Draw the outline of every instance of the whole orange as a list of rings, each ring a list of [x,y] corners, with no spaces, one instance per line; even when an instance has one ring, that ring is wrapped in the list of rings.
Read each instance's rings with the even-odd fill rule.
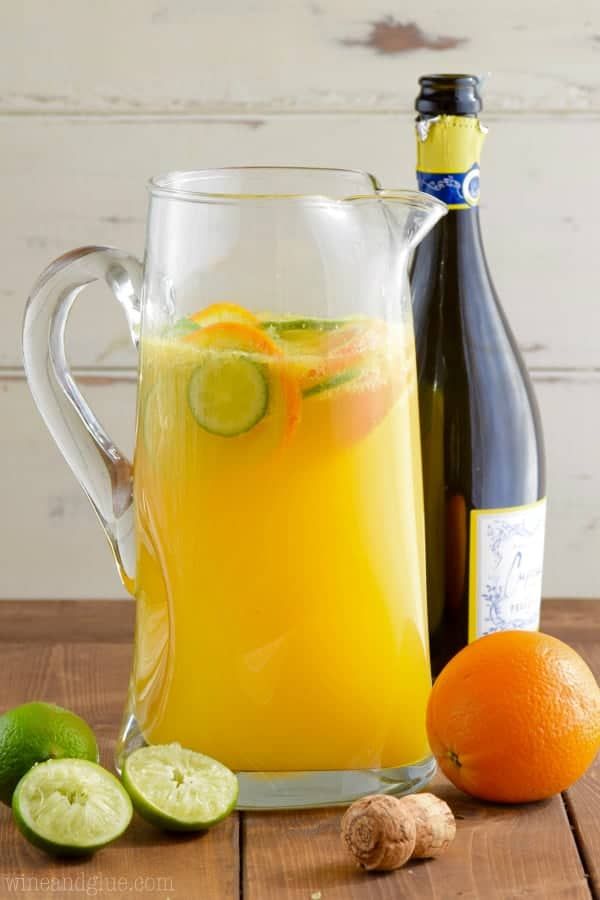
[[[570,646],[555,638],[538,632],[506,631],[486,636],[465,647],[447,665],[434,683],[427,708],[427,730],[431,748],[444,774],[461,790],[484,800],[512,803],[540,800],[566,789],[580,777],[592,762],[600,746],[600,690],[594,676],[582,658]]]

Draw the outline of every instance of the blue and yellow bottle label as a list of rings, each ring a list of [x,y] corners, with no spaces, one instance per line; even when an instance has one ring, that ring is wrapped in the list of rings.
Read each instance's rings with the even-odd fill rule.
[[[417,177],[419,189],[434,196],[447,204],[450,209],[463,209],[475,206],[479,203],[480,183],[479,163],[482,145],[487,129],[475,117],[455,116],[440,116],[428,120],[418,121],[417,126]]]
[[[434,196],[446,204],[450,209],[465,208],[477,205],[479,201],[480,181],[480,172],[478,164],[474,164],[468,172],[462,173],[429,173],[417,170],[417,178],[419,190]]]

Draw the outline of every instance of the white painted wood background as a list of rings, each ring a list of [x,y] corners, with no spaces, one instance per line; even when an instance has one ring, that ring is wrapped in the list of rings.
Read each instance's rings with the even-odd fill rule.
[[[48,435],[29,396],[21,368],[20,325],[25,297],[40,270],[54,257],[76,245],[104,242],[142,253],[147,177],[163,170],[238,164],[332,165],[372,170],[387,187],[411,186],[414,181],[412,110],[418,75],[430,71],[491,72],[484,95],[489,137],[483,155],[483,219],[488,254],[496,283],[534,379],[542,409],[548,447],[550,504],[544,589],[547,596],[600,596],[600,513],[600,233],[598,153],[600,142],[600,7],[597,0],[573,0],[568,4],[515,0],[492,6],[469,0],[451,7],[428,0],[411,4],[369,0],[61,0],[2,0],[0,36],[0,123],[1,269],[0,390],[3,520],[0,548],[0,597],[123,597],[95,516]],[[80,300],[70,329],[69,350],[100,417],[124,447],[132,445],[135,361],[118,308],[107,292],[94,287]]]

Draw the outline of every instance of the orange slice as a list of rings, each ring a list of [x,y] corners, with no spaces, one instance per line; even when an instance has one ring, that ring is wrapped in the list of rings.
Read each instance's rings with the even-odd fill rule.
[[[399,398],[402,386],[402,378],[399,372],[394,371],[394,366],[386,363],[375,368],[354,374],[356,370],[348,370],[348,379],[345,378],[346,372],[336,374],[328,381],[304,393],[306,404],[307,416],[314,414],[320,416],[324,437],[327,432],[337,446],[347,447],[363,439],[380,424]]]
[[[262,331],[250,324],[228,320],[209,324],[202,328],[185,335],[183,342],[207,349],[224,350],[230,349],[244,352],[280,356],[283,352],[272,339]]]
[[[200,311],[189,316],[189,319],[196,324],[203,327],[224,322],[229,322],[244,323],[250,325],[257,325],[257,318],[252,313],[243,307],[237,304],[225,301],[212,304]]]
[[[323,348],[323,358],[304,371],[300,378],[301,387],[304,393],[315,391],[320,383],[352,370],[367,367],[371,357],[386,341],[385,326],[383,322],[369,321],[369,322],[353,323],[326,336],[326,343]]]

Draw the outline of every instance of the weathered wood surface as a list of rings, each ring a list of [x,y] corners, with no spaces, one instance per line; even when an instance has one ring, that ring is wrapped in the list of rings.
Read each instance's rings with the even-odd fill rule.
[[[0,353],[0,389],[21,377],[20,332],[24,300],[39,272],[55,257],[78,244],[109,243],[142,255],[147,198],[144,183],[148,176],[171,169],[241,164],[294,164],[357,167],[373,171],[387,187],[414,185],[413,105],[418,75],[430,71],[490,72],[484,87],[485,119],[491,128],[483,159],[483,225],[490,265],[510,321],[538,385],[548,439],[550,512],[545,590],[550,594],[598,595],[600,584],[595,568],[600,487],[592,460],[598,425],[589,422],[598,397],[600,310],[593,289],[600,282],[599,223],[593,195],[600,130],[600,14],[596,0],[576,0],[568,5],[510,1],[494,9],[492,27],[488,8],[475,0],[451,8],[429,3],[406,9],[369,0],[234,0],[134,0],[84,4],[76,0],[4,2],[0,32],[0,186],[3,210]],[[1,454],[6,527],[2,542],[0,596],[122,596],[89,508],[49,442],[32,427],[33,417],[10,401],[11,413]],[[120,310],[105,288],[95,285],[78,300],[69,329],[68,348],[72,361],[105,384],[105,394],[93,387],[94,399],[116,431],[130,432],[129,404],[115,405],[127,392],[135,360]],[[65,549],[71,540],[73,557],[86,565],[69,565]]]
[[[101,897],[100,887],[112,897],[180,897],[192,900],[231,900],[238,897],[238,822],[235,816],[208,835],[177,838],[173,840],[137,818],[115,850],[97,855],[84,864],[65,861],[50,862],[48,857],[28,844],[18,833],[7,808],[0,809],[0,898],[85,897],[95,888]],[[111,768],[117,727],[124,700],[131,655],[132,618],[120,616],[122,604],[110,604],[110,610],[99,606],[95,614],[104,621],[100,625],[83,608],[81,621],[79,609],[97,604],[81,603],[67,606],[63,603],[54,610],[51,605],[44,605],[39,621],[35,615],[22,624],[20,636],[11,629],[9,606],[0,605],[0,642],[4,675],[0,694],[2,709],[36,698],[59,703],[76,711],[91,723],[99,739],[103,764]],[[43,878],[56,879],[54,888],[42,882]],[[11,640],[6,641],[4,624],[6,619]],[[38,607],[37,602],[20,607]]]
[[[170,170],[241,164],[278,164],[336,166],[371,170],[387,188],[414,186],[415,149],[412,115],[404,115],[283,116],[254,120],[127,117],[123,119],[0,116],[0,145],[4,149],[0,182],[5,220],[2,278],[0,282],[4,326],[0,333],[0,366],[20,366],[20,331],[24,301],[40,271],[54,258],[74,246],[106,243],[142,255],[147,201],[146,181],[151,175]],[[594,301],[594,285],[600,284],[600,255],[595,250],[599,228],[597,206],[589,199],[600,139],[600,115],[573,120],[548,117],[489,119],[490,131],[483,155],[482,218],[487,253],[498,291],[530,368],[600,368],[597,337],[600,332],[600,304]],[[122,313],[106,288],[97,286],[76,303],[69,328],[71,357],[74,364],[112,366],[136,364]]]
[[[584,866],[589,876],[590,884],[594,898],[600,897],[600,764],[597,760],[587,775],[573,786],[566,794],[566,807]],[[600,672],[600,635],[596,628],[596,634],[590,633],[590,617],[586,616],[582,629],[564,629],[557,625],[558,636],[563,637],[584,657],[597,676]]]
[[[471,801],[438,776],[430,788],[448,803],[459,818],[457,839],[445,856],[434,862],[413,862],[391,875],[366,876],[350,863],[340,841],[340,813],[336,811],[301,813],[243,814],[244,849],[244,900],[273,900],[307,897],[319,892],[328,900],[371,898],[375,900],[446,900],[457,897],[497,900],[521,896],[584,899],[590,896],[583,867],[569,828],[569,824],[561,796],[531,807],[500,807]]]
[[[6,465],[1,476],[5,537],[0,543],[0,597],[124,597],[109,549],[89,503],[48,434],[21,376],[8,380],[0,375],[0,415],[5,425],[3,448]],[[600,389],[600,375],[533,373],[546,429],[550,492],[544,590],[549,595],[576,596],[600,590],[600,578],[596,560],[600,530],[600,471],[597,464],[597,449],[600,445],[600,419],[595,415]],[[131,372],[99,370],[85,375],[84,391],[97,415],[122,449],[130,454],[133,441],[135,409],[135,375]]]
[[[312,900],[391,900],[400,896],[417,900],[448,900],[453,897],[486,900],[526,897],[579,900],[598,896],[598,850],[600,843],[598,799],[599,763],[564,797],[524,807],[505,807],[471,801],[438,776],[432,788],[450,803],[458,818],[458,837],[447,855],[436,861],[411,864],[398,872],[371,876],[357,870],[345,855],[339,839],[340,810],[233,816],[203,837],[179,838],[165,836],[136,819],[125,837],[87,862],[56,863],[26,843],[14,826],[7,808],[0,809],[0,897],[85,896],[100,888],[115,898],[137,896],[197,900]],[[103,762],[109,767],[127,686],[133,628],[132,602],[6,601],[0,603],[0,644],[4,674],[0,696],[0,709],[35,698],[55,701],[75,709],[89,721],[99,735]],[[599,673],[600,601],[564,600],[544,603],[543,628],[573,643]]]
[[[417,74],[431,71],[492,73],[486,90],[489,107],[494,110],[587,110],[600,108],[598,72],[600,17],[594,0],[563,4],[510,1],[493,6],[493,14],[477,0],[466,0],[455,6],[425,3],[410,7],[376,0],[287,0],[283,4],[268,0],[202,0],[105,0],[100,4],[84,4],[76,0],[25,0],[4,4],[0,48],[3,70],[0,104],[4,110],[106,114],[279,112],[396,110],[411,108]]]

